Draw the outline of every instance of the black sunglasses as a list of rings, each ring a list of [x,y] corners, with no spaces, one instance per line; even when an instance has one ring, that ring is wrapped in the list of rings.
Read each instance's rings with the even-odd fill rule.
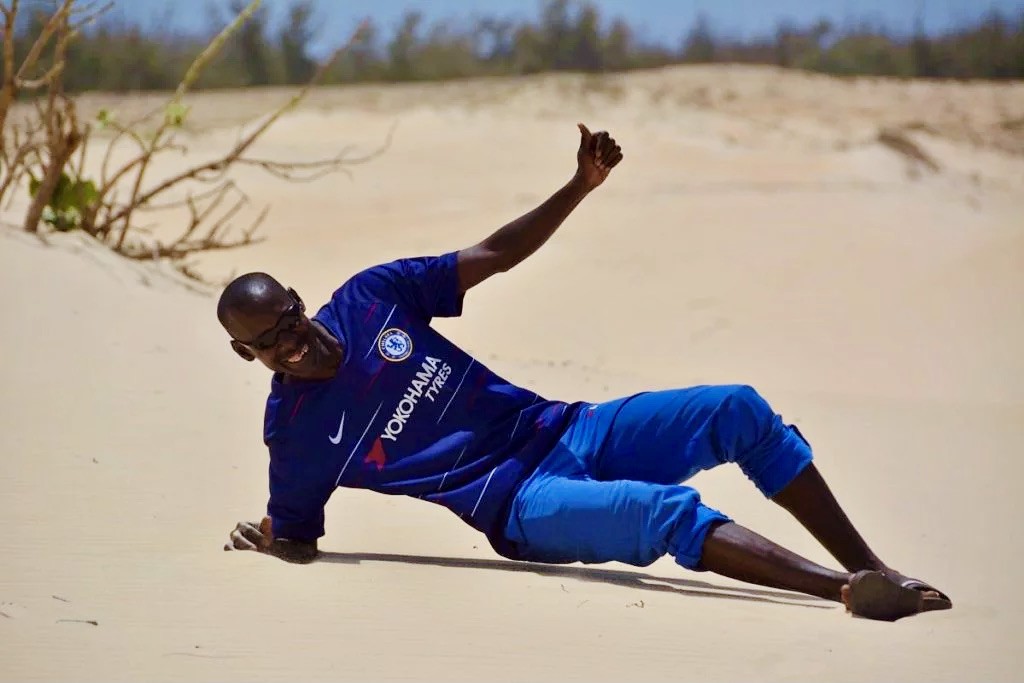
[[[305,306],[298,294],[293,289],[288,288],[288,292],[294,302],[282,313],[273,327],[249,341],[235,340],[254,349],[262,351],[274,347],[277,343],[280,336],[283,332],[294,330],[305,311]]]

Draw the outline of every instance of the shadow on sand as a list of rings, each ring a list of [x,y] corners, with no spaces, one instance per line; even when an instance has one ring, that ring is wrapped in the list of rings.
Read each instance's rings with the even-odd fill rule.
[[[463,569],[479,569],[491,571],[528,572],[543,576],[609,584],[633,589],[680,594],[684,596],[761,602],[819,609],[834,609],[838,604],[819,598],[796,593],[753,588],[717,586],[707,582],[685,579],[659,577],[628,571],[575,566],[552,565],[502,560],[458,558],[376,553],[355,553],[321,552],[317,561],[344,564],[360,564],[364,562],[384,562]]]

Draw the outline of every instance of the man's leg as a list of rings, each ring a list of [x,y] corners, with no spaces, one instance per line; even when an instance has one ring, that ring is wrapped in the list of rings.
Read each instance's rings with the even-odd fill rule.
[[[738,580],[783,589],[792,590],[836,601],[840,600],[843,587],[849,584],[851,577],[849,573],[833,571],[820,566],[780,546],[752,531],[735,523],[723,523],[712,528],[707,535],[703,547],[702,568],[712,572]]]
[[[922,592],[924,598],[929,602],[928,609],[943,609],[951,607],[952,603],[948,596],[923,581],[911,578],[889,567],[877,557],[861,536],[838,503],[827,484],[815,466],[811,464],[773,498],[775,502],[788,511],[850,572],[866,569],[882,571],[901,585],[910,586]]]
[[[815,466],[811,464],[771,499],[792,514],[836,559],[844,567],[851,572],[863,569],[886,569],[885,565],[869,547],[850,521]]]
[[[865,570],[882,570],[899,583],[918,588],[930,602],[927,609],[940,609],[952,606],[949,598],[922,581],[911,579],[888,567],[876,555],[853,525],[813,463],[810,445],[795,427],[783,423],[781,418],[757,392],[748,387],[743,387],[729,399],[721,431],[728,435],[725,442],[733,448],[731,457],[764,494],[788,511],[850,572]],[[757,424],[768,425],[761,429],[751,426]]]
[[[661,483],[682,482],[699,471],[734,461],[763,494],[789,511],[849,571],[886,569],[854,527],[813,464],[811,447],[795,427],[788,425],[753,388],[743,385],[720,385],[649,393],[596,408],[596,426],[584,426],[575,430],[584,435],[575,442],[600,444],[592,456],[597,479],[637,479]],[[886,570],[901,583],[908,580],[902,574]],[[918,581],[930,598],[934,589]]]
[[[696,571],[709,570],[740,580],[783,589],[790,589],[838,601],[841,589],[850,574],[832,571],[808,561],[732,522],[727,516],[703,504],[697,491],[689,487],[632,481],[602,481],[541,473],[536,474],[523,485],[513,504],[505,535],[516,545],[523,559],[558,564],[578,562],[592,564],[616,561],[635,566],[648,566],[668,553],[682,567]]]
[[[858,587],[849,573],[834,571],[818,565],[729,520],[725,515],[702,504],[698,493],[690,487],[631,481],[598,481],[542,472],[535,473],[518,492],[506,528],[506,537],[516,546],[522,560],[550,563],[600,563],[616,561],[635,566],[647,566],[666,554],[671,554],[679,565],[692,570],[713,572],[745,582],[812,595],[839,602],[855,599],[882,618],[906,616],[920,611],[920,606],[906,599],[908,591],[878,594],[878,586]]]
[[[812,462],[811,450],[794,429],[784,424],[752,387],[741,385],[715,385],[645,393],[630,398],[599,404],[576,419],[568,435],[567,443],[571,449],[585,455],[595,479],[608,480],[629,479],[665,484],[680,484],[699,472],[728,463],[737,463],[764,495],[771,498]]]
[[[943,608],[930,602],[920,591],[902,586],[880,571],[864,570],[848,575],[825,570],[736,524],[726,523],[714,527],[707,535],[703,548],[703,564],[705,568],[736,579],[759,584],[790,589],[830,599],[836,599],[836,589],[848,612],[870,619],[893,621],[925,611]]]
[[[837,502],[812,461],[812,451],[809,444],[795,427],[787,425],[756,390],[747,386],[722,387],[724,397],[718,405],[712,419],[715,441],[706,445],[724,460],[735,462],[764,495],[787,510],[850,572],[866,569],[882,569],[884,565],[866,543]]]

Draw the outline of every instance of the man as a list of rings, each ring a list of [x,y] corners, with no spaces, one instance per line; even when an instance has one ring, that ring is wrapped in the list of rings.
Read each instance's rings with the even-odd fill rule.
[[[357,273],[310,319],[299,296],[262,272],[243,275],[224,288],[217,314],[241,358],[260,361],[274,372],[265,416],[264,437],[270,451],[268,513],[260,523],[239,522],[226,549],[256,550],[299,564],[314,560],[324,528],[324,506],[338,486],[416,497],[446,507],[487,537],[495,551],[506,558],[551,563],[616,561],[645,567],[667,553],[685,568],[844,602],[853,614],[889,621],[927,610],[951,608],[949,599],[928,585],[887,568],[854,529],[813,464],[810,447],[794,426],[786,425],[759,394],[748,386],[705,386],[640,394],[598,404],[550,400],[503,380],[429,326],[433,317],[460,316],[466,291],[523,261],[544,244],[584,198],[601,184],[622,159],[621,149],[606,131],[593,134],[581,123],[576,173],[543,204],[473,246],[440,256],[401,259]],[[680,484],[695,473],[726,462],[736,463],[764,495],[791,512],[845,568],[844,573],[819,566],[732,522],[726,515],[703,504],[697,491]]]

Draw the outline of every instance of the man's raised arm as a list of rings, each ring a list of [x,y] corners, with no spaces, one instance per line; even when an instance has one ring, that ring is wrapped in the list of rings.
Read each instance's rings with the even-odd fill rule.
[[[577,158],[577,169],[572,179],[538,207],[504,226],[478,244],[462,250],[458,254],[458,267],[461,292],[464,292],[495,274],[506,271],[524,260],[544,244],[585,197],[605,180],[610,172],[621,160],[623,155],[619,146],[607,132],[591,133],[582,122],[579,126],[581,137]]]

